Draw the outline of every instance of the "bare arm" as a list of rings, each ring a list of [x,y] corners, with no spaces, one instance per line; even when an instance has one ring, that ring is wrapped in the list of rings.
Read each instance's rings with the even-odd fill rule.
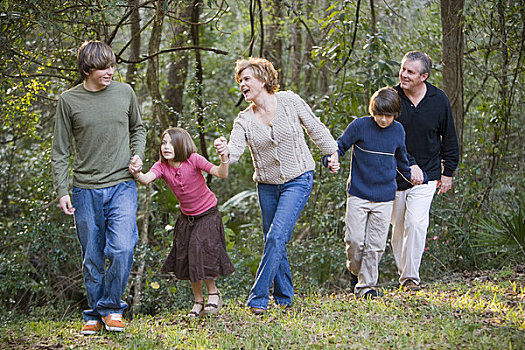
[[[210,174],[211,174],[220,178],[227,178],[228,174],[229,166],[229,150],[227,146],[227,141],[225,137],[221,137],[217,139],[213,142],[217,152],[220,156],[221,162],[219,166],[214,165],[210,170]]]
[[[145,173],[145,174],[139,171],[139,172],[133,174],[133,175],[138,182],[144,185],[146,185],[156,180],[156,176],[155,173],[151,172],[152,171]]]

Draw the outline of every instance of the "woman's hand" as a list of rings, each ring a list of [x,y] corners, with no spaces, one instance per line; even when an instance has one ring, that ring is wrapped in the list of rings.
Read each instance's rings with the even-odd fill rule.
[[[329,157],[328,158],[328,167],[330,171],[332,174],[336,174],[340,168],[340,164],[338,160],[338,153],[337,151],[334,153]]]
[[[220,156],[228,156],[229,154],[229,150],[227,146],[227,139],[223,136],[221,136],[214,141],[214,145],[217,152]]]

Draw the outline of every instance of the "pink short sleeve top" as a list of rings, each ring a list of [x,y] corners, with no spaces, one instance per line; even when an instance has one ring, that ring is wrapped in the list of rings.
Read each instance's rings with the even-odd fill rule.
[[[217,200],[214,194],[208,187],[204,177],[202,171],[209,173],[213,164],[197,153],[192,153],[188,159],[181,163],[181,165],[177,168],[170,165],[166,162],[157,161],[150,170],[156,175],[156,179],[162,178],[172,191],[178,200],[181,212],[186,215],[192,216],[200,214],[217,205]]]

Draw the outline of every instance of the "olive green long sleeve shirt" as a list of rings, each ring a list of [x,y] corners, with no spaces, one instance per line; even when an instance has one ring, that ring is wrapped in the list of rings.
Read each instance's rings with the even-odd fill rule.
[[[104,89],[94,92],[87,90],[80,84],[62,94],[57,105],[56,122],[52,150],[52,160],[53,182],[59,198],[69,193],[69,166],[70,156],[74,154],[73,171],[73,186],[81,188],[91,189],[102,188],[112,186],[124,181],[133,179],[128,170],[128,166],[132,155],[130,144],[133,150],[133,155],[138,155],[144,160],[146,133],[142,123],[139,106],[135,93],[129,85],[114,81]]]

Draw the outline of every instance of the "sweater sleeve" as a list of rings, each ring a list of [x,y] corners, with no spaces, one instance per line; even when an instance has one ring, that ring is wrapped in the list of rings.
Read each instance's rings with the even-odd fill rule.
[[[231,163],[236,162],[239,160],[245,149],[247,143],[245,134],[246,132],[245,120],[243,120],[242,116],[243,112],[241,112],[234,121],[232,130],[230,135],[230,139],[228,143],[228,147],[230,152],[230,159],[229,157]]]
[[[400,135],[403,135],[399,138],[402,140],[397,148],[395,152],[395,156],[397,164],[397,169],[406,180],[411,181],[411,173],[410,164],[408,158],[408,154],[406,149],[405,140],[406,135],[405,134],[403,127],[399,124]]]
[[[343,157],[347,151],[357,140],[357,123],[351,122],[344,131],[342,135],[338,138],[336,142],[338,147],[338,153],[339,157]],[[328,165],[328,159],[327,161],[328,156],[323,156],[322,161],[323,165],[326,166]]]
[[[323,154],[328,155],[335,153],[337,150],[337,144],[327,127],[323,124],[319,118],[315,116],[311,109],[301,97],[294,93],[292,93],[294,106],[297,111],[300,121],[309,136]]]
[[[442,175],[452,177],[455,170],[459,162],[459,147],[452,112],[449,100],[445,95],[446,113],[445,118],[442,120],[440,133],[441,135],[441,158],[443,162],[443,166]]]
[[[130,96],[129,119],[129,127],[130,139],[133,150],[133,154],[139,155],[144,161],[145,154],[146,132],[142,122],[140,110],[137,98],[132,88],[129,87],[131,96]]]
[[[70,120],[70,110],[62,95],[58,102],[57,108],[51,159],[52,163],[53,185],[58,194],[59,198],[69,194],[69,162],[72,134],[72,128]]]

